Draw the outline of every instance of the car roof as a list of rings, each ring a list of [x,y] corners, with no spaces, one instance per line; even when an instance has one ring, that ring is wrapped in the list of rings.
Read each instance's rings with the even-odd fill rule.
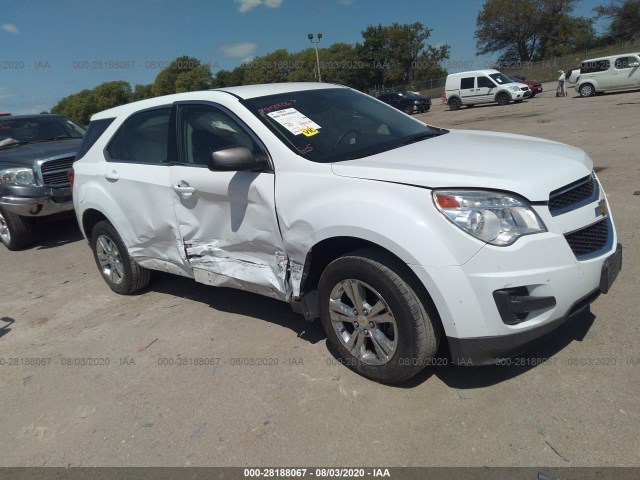
[[[170,104],[177,101],[200,100],[205,100],[209,99],[213,100],[221,94],[231,95],[244,100],[259,97],[279,94],[300,91],[325,89],[334,88],[349,88],[339,85],[315,82],[290,82],[286,83],[277,83],[228,87],[216,89],[180,93],[157,97],[139,101],[119,106],[94,114],[91,118],[92,121],[107,118],[111,118],[132,113],[141,110]]]
[[[631,52],[627,53],[624,53],[594,58],[583,60],[582,63],[592,62],[596,61],[605,60],[610,60],[616,58],[624,57],[630,55],[640,56],[640,52]]]

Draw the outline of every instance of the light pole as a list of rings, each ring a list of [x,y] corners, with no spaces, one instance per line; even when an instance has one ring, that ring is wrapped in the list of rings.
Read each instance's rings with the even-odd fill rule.
[[[316,59],[317,63],[318,81],[322,82],[321,78],[320,67],[318,49],[318,44],[320,40],[322,37],[322,33],[318,33],[317,36],[317,40],[314,40],[314,35],[311,33],[308,34],[308,39],[315,45]]]

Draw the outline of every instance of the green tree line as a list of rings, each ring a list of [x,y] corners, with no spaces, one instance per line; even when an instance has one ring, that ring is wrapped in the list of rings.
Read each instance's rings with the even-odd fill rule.
[[[478,55],[499,54],[497,64],[504,62],[545,60],[587,49],[640,40],[640,0],[614,0],[595,8],[592,17],[573,16],[577,0],[486,0],[477,18],[475,36]],[[249,84],[296,81],[315,81],[318,77],[315,48],[308,48],[298,52],[279,49],[240,65],[232,70],[218,70],[214,76],[210,66],[191,56],[179,56],[166,68],[160,71],[153,83],[132,87],[127,81],[112,81],[65,97],[50,111],[68,116],[84,124],[98,111],[133,101],[174,93]],[[320,69],[323,81],[350,86],[363,91],[381,85],[388,87],[407,85],[445,76],[447,72],[445,66],[450,54],[450,45],[427,45],[432,30],[417,22],[412,24],[371,25],[361,32],[362,40],[354,45],[340,42],[319,50]],[[595,22],[602,18],[609,23],[601,35],[596,35]]]
[[[99,111],[129,102],[167,94],[239,85],[280,82],[317,80],[317,65],[315,49],[310,48],[297,52],[289,52],[283,48],[243,63],[232,70],[219,70],[213,76],[210,66],[193,57],[187,56],[178,57],[166,68],[159,72],[153,83],[146,85],[136,85],[133,89],[127,81],[115,81],[104,83],[90,90],[86,89],[64,98],[50,111],[68,116],[84,124],[88,123],[91,115]],[[419,22],[411,24],[398,24],[369,26],[362,32],[362,41],[355,44],[335,43],[319,50],[320,71],[323,81],[345,85],[364,90],[376,85],[403,85],[422,80],[444,76],[447,72],[441,65],[449,56],[449,45],[432,46],[425,44],[433,31]]]

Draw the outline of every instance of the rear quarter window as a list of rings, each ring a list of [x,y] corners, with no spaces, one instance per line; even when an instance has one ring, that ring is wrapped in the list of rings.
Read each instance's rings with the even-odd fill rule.
[[[76,160],[80,160],[95,143],[114,120],[114,118],[107,119],[103,119],[90,122],[90,123],[84,136],[83,141],[76,157]]]

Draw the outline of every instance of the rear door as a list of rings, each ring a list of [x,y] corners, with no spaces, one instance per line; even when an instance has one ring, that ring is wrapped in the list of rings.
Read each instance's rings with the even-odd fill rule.
[[[469,77],[465,77],[460,79],[460,96],[463,104],[474,104],[479,102],[477,95],[476,84],[476,79],[474,75]]]
[[[287,261],[276,215],[275,196],[275,175],[273,171],[253,171],[213,172],[207,168],[207,159],[213,151],[238,146],[249,148],[257,156],[268,156],[266,148],[241,120],[224,107],[208,103],[177,103],[177,136],[180,161],[170,167],[170,183],[181,243],[196,280],[208,284],[243,289],[282,299],[286,298],[285,278],[287,269]]]
[[[101,162],[101,181],[110,195],[117,199],[117,207],[110,212],[112,222],[118,226],[118,230],[131,256],[144,266],[190,276],[190,270],[178,242],[179,236],[176,226],[172,199],[168,193],[170,164],[177,160],[177,151],[169,133],[172,122],[172,105],[136,112],[122,124],[105,149],[106,162]]]

